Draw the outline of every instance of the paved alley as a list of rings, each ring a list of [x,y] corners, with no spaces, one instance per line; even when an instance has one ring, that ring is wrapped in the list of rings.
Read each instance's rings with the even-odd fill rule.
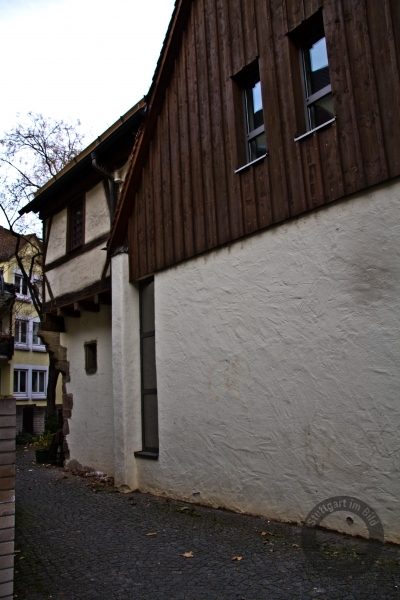
[[[92,599],[200,600],[207,599],[240,600],[329,599],[380,600],[400,599],[400,548],[387,545],[371,570],[362,575],[352,574],[352,566],[365,555],[368,542],[331,533],[318,531],[318,540],[325,555],[330,555],[333,562],[342,561],[343,577],[327,577],[330,566],[314,570],[301,548],[301,527],[282,524],[138,493],[123,495],[114,492],[112,486],[100,484],[62,469],[35,465],[33,452],[19,450],[17,463],[15,597],[21,600],[81,600]]]

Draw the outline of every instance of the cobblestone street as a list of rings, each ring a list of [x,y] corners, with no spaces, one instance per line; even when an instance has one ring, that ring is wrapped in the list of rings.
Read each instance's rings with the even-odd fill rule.
[[[219,510],[206,508],[139,493],[123,495],[114,492],[112,487],[91,486],[90,478],[77,476],[60,468],[51,468],[34,464],[34,453],[19,450],[17,459],[15,596],[20,600],[55,600],[112,599],[181,600],[224,599],[245,600],[312,599],[400,599],[400,548],[386,545],[377,563],[364,575],[351,575],[351,568],[344,569],[342,578],[332,579],[312,568],[301,547],[301,528]],[[333,561],[341,556],[344,561],[365,555],[367,542],[319,530],[318,538],[326,552],[331,552]]]

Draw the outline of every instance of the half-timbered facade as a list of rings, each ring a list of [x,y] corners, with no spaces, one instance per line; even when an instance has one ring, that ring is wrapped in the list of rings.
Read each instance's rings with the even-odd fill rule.
[[[400,7],[397,0],[189,0],[178,0],[147,101],[148,111],[127,175],[108,245],[113,282],[122,293],[113,296],[113,342],[115,478],[120,488],[145,490],[299,523],[318,501],[341,493],[362,498],[378,511],[388,539],[400,541],[397,465],[400,391],[396,365],[398,352],[399,240],[396,232],[400,205]],[[351,531],[344,521],[330,525]],[[364,533],[357,523],[351,532]]]
[[[113,407],[111,329],[111,285],[110,266],[105,249],[119,191],[126,173],[127,165],[143,115],[144,102],[140,102],[124,115],[94,142],[67,165],[58,175],[39,190],[34,199],[24,210],[38,212],[44,224],[44,293],[45,318],[40,334],[50,346],[50,353],[63,377],[63,409],[66,458],[71,465],[101,469],[113,475]]]

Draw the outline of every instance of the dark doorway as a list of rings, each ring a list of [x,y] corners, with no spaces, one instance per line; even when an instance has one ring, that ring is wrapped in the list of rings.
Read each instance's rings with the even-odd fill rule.
[[[25,433],[28,433],[33,434],[34,432],[34,407],[26,406],[24,407],[23,408],[23,429]]]

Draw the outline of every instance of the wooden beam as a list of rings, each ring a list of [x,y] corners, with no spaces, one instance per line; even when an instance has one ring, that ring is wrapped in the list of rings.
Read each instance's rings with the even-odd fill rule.
[[[97,304],[86,301],[80,301],[74,303],[74,311],[78,311],[99,312],[100,308]]]
[[[80,312],[68,307],[64,307],[62,308],[58,308],[57,311],[57,316],[62,317],[67,317],[80,318],[81,314]]]
[[[112,303],[111,297],[110,295],[102,294],[101,293],[99,294],[94,295],[94,303],[97,305],[111,305]]]

